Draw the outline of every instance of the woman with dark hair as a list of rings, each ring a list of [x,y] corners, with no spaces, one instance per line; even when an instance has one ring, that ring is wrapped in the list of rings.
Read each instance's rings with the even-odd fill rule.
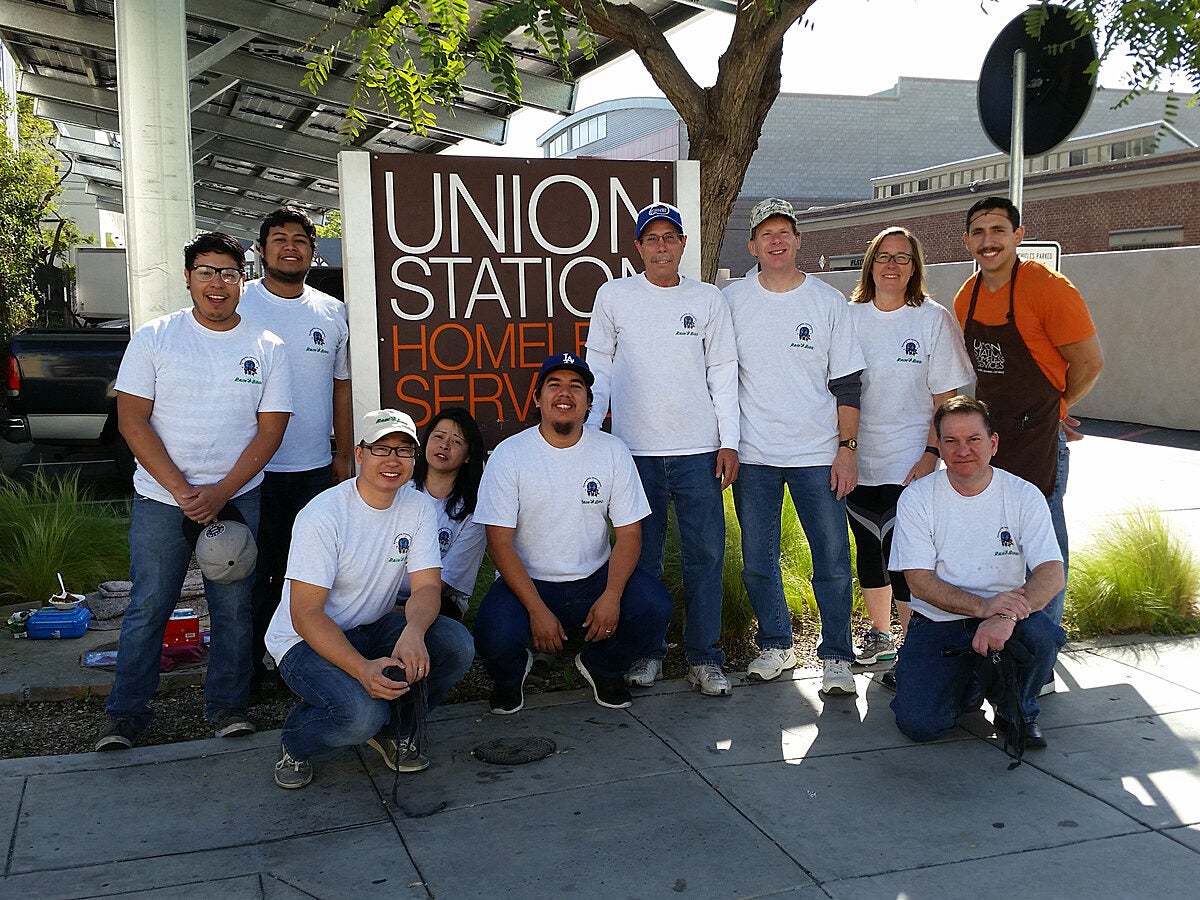
[[[435,499],[439,517],[438,537],[442,560],[442,614],[461,621],[466,611],[486,547],[486,533],[484,527],[473,520],[485,455],[482,435],[477,423],[465,408],[448,407],[435,414],[425,428],[415,466],[412,486]],[[400,603],[407,598],[408,584],[406,578],[401,587]]]
[[[932,428],[933,410],[974,378],[960,331],[951,313],[928,297],[924,276],[923,249],[918,239],[904,227],[892,226],[881,231],[867,247],[859,282],[851,296],[851,313],[867,365],[863,373],[857,459],[859,484],[847,497],[848,519],[857,547],[857,572],[871,625],[856,654],[856,662],[864,665],[896,657],[896,643],[891,634],[891,602],[895,598],[902,631],[907,628],[909,591],[901,573],[888,570],[896,503],[905,485],[934,471],[938,461],[937,440]]]

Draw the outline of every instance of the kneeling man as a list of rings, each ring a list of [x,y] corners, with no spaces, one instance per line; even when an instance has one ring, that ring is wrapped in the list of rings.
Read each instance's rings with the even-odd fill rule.
[[[1039,714],[1038,691],[1051,677],[1058,649],[1065,641],[1065,632],[1042,610],[1064,585],[1064,570],[1045,499],[1034,485],[989,464],[999,444],[985,403],[959,394],[942,404],[933,416],[939,449],[947,468],[910,484],[901,495],[897,509],[890,569],[904,571],[912,593],[912,620],[896,666],[897,693],[891,705],[901,732],[915,741],[930,741],[954,727],[960,714],[978,708],[981,693],[971,653],[947,657],[942,650],[969,645],[980,655],[1003,648],[1009,640],[1019,641],[1034,658],[1024,677],[1021,700],[1028,748],[1047,746],[1036,720]],[[996,729],[1005,730],[1008,724],[997,716]]]
[[[387,732],[399,699],[425,679],[430,709],[442,701],[468,668],[474,655],[470,636],[461,623],[438,615],[441,604],[440,558],[435,503],[428,495],[408,488],[418,447],[416,427],[407,414],[386,408],[366,415],[360,423],[360,441],[354,452],[358,476],[319,494],[296,517],[281,601],[267,630],[266,643],[286,684],[301,698],[283,724],[281,757],[275,766],[275,781],[282,788],[302,788],[312,780],[311,758],[330,750],[365,743],[379,752],[392,770],[415,771],[428,767],[428,760]],[[404,608],[395,608],[395,596],[407,571],[412,591]],[[385,671],[395,665],[404,669],[403,679],[390,679]]]
[[[566,628],[583,627],[588,647],[574,661],[601,707],[624,708],[632,704],[623,676],[635,660],[649,655],[661,643],[673,609],[672,597],[658,579],[636,568],[641,548],[641,522],[651,511],[630,452],[618,437],[584,426],[592,400],[593,376],[585,361],[567,352],[546,358],[535,381],[534,400],[540,413],[540,423],[501,442],[486,465],[474,519],[486,525],[489,553],[500,576],[483,600],[475,622],[476,647],[494,682],[490,703],[494,714],[514,714],[524,706],[523,684],[533,662],[528,644],[543,652],[558,652],[567,638]],[[609,523],[615,532],[615,544],[609,548]]]

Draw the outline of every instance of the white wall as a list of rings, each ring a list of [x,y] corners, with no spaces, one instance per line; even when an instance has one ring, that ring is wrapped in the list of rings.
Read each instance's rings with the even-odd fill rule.
[[[1088,303],[1105,355],[1105,367],[1093,391],[1071,410],[1081,416],[1200,431],[1200,276],[1200,247],[1178,248],[1071,255],[1063,256],[1062,271],[1076,285]],[[970,262],[933,265],[926,270],[931,296],[949,308],[958,288],[974,269]],[[857,282],[858,272],[822,273],[818,276],[848,295]]]

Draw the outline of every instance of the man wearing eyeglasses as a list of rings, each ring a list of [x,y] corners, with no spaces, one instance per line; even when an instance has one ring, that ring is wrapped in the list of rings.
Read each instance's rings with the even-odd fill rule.
[[[630,448],[652,511],[644,523],[639,568],[656,579],[662,574],[669,505],[673,497],[681,536],[682,570],[686,616],[684,647],[689,682],[706,697],[728,695],[732,687],[722,668],[726,659],[720,646],[725,528],[722,491],[737,479],[739,437],[736,348],[728,308],[719,290],[712,285],[683,277],[678,270],[687,242],[680,211],[668,203],[653,203],[640,211],[635,224],[635,246],[644,266],[643,273],[606,283],[597,292],[586,342],[588,363],[595,374],[595,401],[587,424],[599,428],[612,406],[612,432]],[[650,686],[661,677],[666,648],[665,635],[650,655],[636,661],[625,677],[629,685]]]
[[[298,512],[320,492],[350,476],[351,472],[353,429],[348,361],[348,328],[346,307],[342,302],[305,284],[317,246],[316,230],[308,214],[296,207],[283,206],[269,214],[261,224],[257,246],[264,269],[263,278],[247,283],[241,305],[241,314],[261,324],[283,339],[293,374],[295,411],[280,447],[265,467],[258,538],[258,558],[252,599],[254,638],[253,652],[255,672],[252,694],[257,693],[268,673],[264,662],[266,630],[281,595],[293,523]],[[330,440],[331,428],[337,448],[336,458],[331,455]]]
[[[129,538],[132,586],[130,601],[122,623],[116,677],[105,707],[109,720],[94,747],[96,751],[130,748],[154,715],[148,704],[157,687],[163,634],[179,597],[193,549],[182,529],[185,519],[204,524],[232,516],[231,507],[253,533],[257,529],[262,468],[280,444],[292,410],[290,371],[280,338],[238,315],[245,259],[241,245],[226,233],[203,233],[185,247],[185,280],[192,306],[150,321],[133,332],[116,379],[119,428],[137,461]],[[256,728],[245,716],[251,672],[250,576],[226,583],[203,579],[212,627],[204,712],[219,738],[252,734]]]
[[[830,286],[798,270],[795,257],[801,242],[795,210],[787,201],[770,197],[751,209],[749,250],[758,259],[758,271],[724,289],[731,310],[738,354],[742,468],[733,494],[742,535],[743,579],[758,620],[757,642],[761,653],[748,667],[748,678],[770,681],[796,665],[791,622],[780,567],[781,515],[785,484],[812,552],[812,588],[821,618],[821,638],[816,652],[823,665],[822,692],[827,695],[855,695],[856,689],[850,666],[855,656],[851,634],[852,587],[845,498],[857,484],[857,439],[862,373],[865,363],[845,297]]]
[[[405,488],[411,480],[419,445],[412,417],[392,408],[367,413],[360,421],[360,442],[353,451],[358,475],[318,495],[296,517],[281,603],[272,617],[265,641],[287,685],[301,698],[285,720],[274,778],[278,787],[298,790],[312,781],[312,758],[339,748],[364,744],[378,752],[391,771],[412,772],[427,768],[430,760],[391,728],[399,699],[424,680],[429,709],[439,704],[468,669],[473,657],[472,637],[461,623],[438,615],[441,605],[441,557],[437,537],[438,519],[434,501],[424,493]],[[406,572],[412,592],[404,608],[395,608],[395,598]],[[401,666],[403,677],[385,670]]]

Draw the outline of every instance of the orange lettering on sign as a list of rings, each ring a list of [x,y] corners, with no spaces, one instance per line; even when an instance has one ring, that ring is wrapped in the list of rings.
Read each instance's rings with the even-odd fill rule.
[[[430,337],[429,346],[429,353],[436,368],[448,371],[456,371],[467,367],[472,361],[475,354],[473,344],[472,336],[469,330],[463,326],[456,323],[446,323],[435,328]],[[437,344],[439,337],[448,331],[462,337],[466,345],[466,351],[461,362],[453,365],[442,360],[437,351]],[[447,341],[442,341],[444,347]]]
[[[516,367],[516,350],[514,336],[514,325],[510,322],[505,325],[498,352],[494,351],[485,326],[480,323],[476,323],[477,368],[485,368],[484,357],[485,347],[491,368]],[[505,351],[506,346],[508,349],[506,358]]]
[[[433,381],[434,407],[439,410],[449,405],[461,405],[466,399],[462,382],[469,376],[457,375],[435,375]],[[456,391],[459,393],[447,393],[450,391]]]
[[[392,326],[393,359],[393,371],[401,372],[400,359],[400,350],[419,350],[421,358],[420,371],[428,370],[428,364],[426,346],[426,325],[418,325],[420,338],[418,344],[399,344],[399,328],[396,324]]]
[[[477,410],[480,405],[486,403],[496,406],[496,421],[503,422],[505,418],[503,406],[501,400],[503,388],[500,377],[494,374],[471,375],[468,382],[469,404],[472,414],[478,421],[480,417]],[[491,393],[484,393],[484,382],[489,383],[492,389]]]
[[[586,346],[587,332],[590,321],[581,320],[574,322],[574,329],[575,337],[574,342],[575,346],[574,351],[576,355],[585,355],[584,352]]]
[[[517,324],[518,330],[518,365],[523,368],[539,368],[545,357],[553,354],[553,332],[551,323],[543,322],[521,322]],[[544,332],[543,340],[537,341],[537,331]],[[529,351],[536,351],[535,358],[530,359],[528,355]]]
[[[396,391],[397,397],[402,403],[413,404],[421,408],[423,412],[420,417],[414,416],[417,426],[422,425],[431,418],[433,411],[429,404],[419,397],[406,393],[406,386],[410,383],[415,383],[426,395],[431,388],[427,380],[418,375],[407,375],[402,377],[397,381]]]
[[[535,378],[531,378],[523,403],[519,401],[510,377],[510,373],[504,372],[502,378],[508,395],[517,413],[518,421],[526,422],[533,402]]]

